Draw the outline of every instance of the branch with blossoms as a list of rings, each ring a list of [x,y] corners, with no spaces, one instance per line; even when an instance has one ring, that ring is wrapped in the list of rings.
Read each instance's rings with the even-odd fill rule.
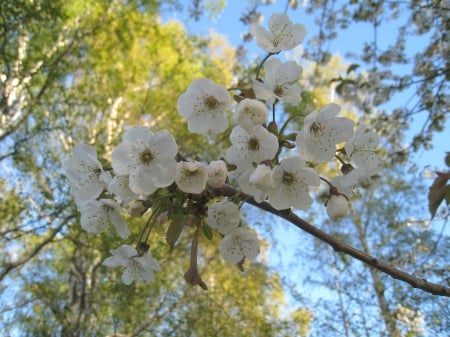
[[[243,270],[245,260],[256,260],[261,250],[257,234],[241,222],[243,204],[247,202],[287,220],[293,224],[329,244],[336,250],[350,255],[394,277],[434,294],[450,296],[450,289],[419,280],[399,271],[339,241],[296,216],[291,209],[308,211],[314,202],[309,189],[320,186],[321,181],[327,185],[330,195],[326,205],[327,214],[333,222],[346,215],[348,206],[359,185],[380,171],[377,149],[380,138],[368,126],[361,124],[356,127],[353,120],[339,116],[340,106],[332,103],[304,117],[301,130],[285,134],[289,120],[279,129],[276,120],[276,105],[281,103],[298,104],[300,100],[300,89],[297,84],[303,68],[294,61],[283,62],[273,56],[300,44],[306,33],[305,27],[299,24],[293,25],[286,14],[274,14],[269,21],[270,32],[256,25],[251,28],[259,46],[269,53],[257,68],[253,86],[254,98],[235,96],[237,104],[234,108],[235,125],[230,134],[231,145],[220,159],[207,163],[187,159],[179,153],[175,138],[166,130],[154,132],[145,126],[136,126],[126,130],[119,145],[113,149],[111,156],[111,172],[103,169],[93,145],[80,144],[73,149],[73,157],[68,160],[66,173],[74,199],[81,214],[80,222],[83,229],[91,233],[103,233],[112,223],[120,239],[127,239],[131,233],[122,215],[124,209],[130,216],[147,217],[135,246],[125,244],[111,251],[111,255],[102,264],[110,268],[123,267],[122,281],[127,285],[135,281],[152,282],[161,267],[150,251],[153,226],[166,226],[166,240],[170,249],[174,249],[185,227],[196,227],[191,245],[190,266],[185,275],[186,282],[207,289],[207,285],[202,279],[197,267],[199,234],[211,239],[213,229],[222,237],[218,250],[225,260]],[[190,132],[207,136],[225,132],[228,127],[228,112],[232,109],[233,102],[227,89],[209,79],[201,78],[193,81],[177,101],[178,112],[185,118]],[[313,165],[336,160],[342,174],[331,180],[320,176]],[[272,120],[269,120],[269,107],[272,107]],[[238,190],[230,186],[240,186]]]

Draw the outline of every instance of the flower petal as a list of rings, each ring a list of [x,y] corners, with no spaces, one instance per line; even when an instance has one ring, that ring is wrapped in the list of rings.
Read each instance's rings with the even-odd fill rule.
[[[127,265],[123,271],[122,278],[122,280],[125,285],[129,285],[133,283],[133,282],[136,278],[134,264],[129,261]]]
[[[80,208],[81,217],[80,221],[82,228],[88,232],[97,234],[103,232],[108,226],[110,222],[109,217],[107,213],[103,203],[97,200],[90,200],[87,202],[82,204]]]

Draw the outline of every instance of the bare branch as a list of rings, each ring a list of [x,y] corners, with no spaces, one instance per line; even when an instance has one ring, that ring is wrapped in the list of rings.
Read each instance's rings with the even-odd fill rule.
[[[64,219],[57,227],[50,231],[44,239],[38,244],[26,255],[25,255],[16,261],[12,262],[6,264],[3,269],[0,273],[0,281],[2,281],[8,274],[10,272],[14,269],[26,263],[34,257],[48,244],[53,241],[56,236],[63,228],[72,217],[73,219],[73,214]]]

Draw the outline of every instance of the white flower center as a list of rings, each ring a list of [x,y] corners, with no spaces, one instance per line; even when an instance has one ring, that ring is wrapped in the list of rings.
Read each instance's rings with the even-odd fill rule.
[[[218,100],[213,96],[207,96],[204,100],[204,104],[208,109],[212,110],[217,108],[220,104]]]
[[[293,186],[297,179],[294,173],[285,171],[282,178],[282,183],[286,188],[290,188]]]
[[[275,35],[272,41],[274,47],[277,47],[283,39],[284,38],[284,34],[285,30],[289,27],[286,25],[285,25],[276,36]]]
[[[276,84],[274,90],[274,94],[279,97],[283,96],[284,92],[284,90],[283,86],[282,86],[278,84]]]
[[[248,140],[248,149],[251,151],[258,151],[260,146],[259,141],[257,138],[253,137]]]
[[[185,168],[184,167],[182,175],[183,173],[183,175],[186,179],[191,178],[199,174],[199,169]]]
[[[150,150],[146,150],[140,154],[140,159],[142,163],[147,165],[148,164],[152,161],[154,157]]]
[[[317,122],[313,122],[313,123],[310,128],[310,132],[316,134],[322,131],[323,129],[322,125],[321,124]]]

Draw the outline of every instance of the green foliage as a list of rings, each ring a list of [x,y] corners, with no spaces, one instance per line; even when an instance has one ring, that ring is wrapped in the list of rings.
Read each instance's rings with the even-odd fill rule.
[[[1,81],[0,160],[9,169],[1,174],[1,253],[0,278],[2,282],[0,311],[5,314],[1,326],[5,334],[14,333],[23,336],[103,336],[122,334],[141,336],[231,335],[254,336],[256,330],[261,335],[291,336],[297,331],[307,331],[311,316],[305,308],[291,316],[282,312],[285,305],[280,277],[260,264],[248,266],[244,275],[218,258],[217,246],[219,238],[205,225],[201,245],[200,268],[210,290],[206,292],[186,285],[183,277],[189,257],[192,218],[182,210],[175,210],[175,220],[152,229],[152,250],[163,266],[163,272],[157,275],[158,281],[150,285],[134,284],[126,288],[121,282],[121,270],[113,271],[101,266],[110,249],[117,248],[117,237],[112,231],[100,236],[89,235],[80,228],[78,211],[71,200],[66,181],[62,179],[65,161],[72,146],[81,142],[95,144],[101,160],[109,155],[124,128],[137,124],[146,124],[156,130],[167,129],[176,134],[180,151],[190,157],[216,158],[228,144],[219,138],[215,143],[190,135],[176,110],[176,99],[194,78],[207,77],[225,85],[231,83],[234,66],[234,52],[220,35],[207,39],[190,36],[179,22],[161,23],[158,17],[159,1],[11,1],[1,1],[0,73],[8,79]],[[130,218],[131,240],[136,240],[146,220]]]

